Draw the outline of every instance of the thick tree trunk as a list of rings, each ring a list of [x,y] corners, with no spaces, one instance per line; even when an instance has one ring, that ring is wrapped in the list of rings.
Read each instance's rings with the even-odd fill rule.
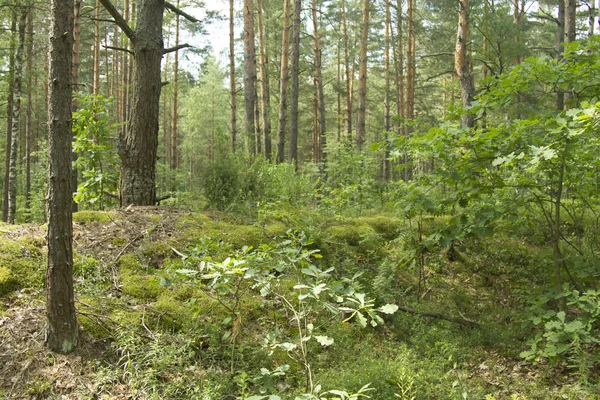
[[[72,63],[72,86],[74,94],[72,104],[72,112],[76,112],[78,108],[77,95],[79,91],[79,77],[80,55],[81,33],[81,6],[82,0],[75,0],[74,4],[73,23],[73,40]],[[77,193],[78,185],[78,170],[73,166],[72,175],[72,186],[73,194]],[[72,206],[72,212],[78,212],[78,204],[73,199]],[[73,165],[77,161],[78,155],[74,150],[72,153],[72,161]],[[73,133],[73,142],[75,139]]]
[[[48,203],[48,261],[46,275],[46,308],[48,323],[46,342],[50,349],[57,352],[68,353],[74,350],[78,343],[78,333],[74,297],[72,274],[73,261],[72,246],[72,223],[71,204],[72,200],[71,179],[71,144],[72,136],[71,127],[72,77],[73,7],[73,0],[51,0],[51,7],[49,113],[49,129],[48,144],[49,148]]]
[[[290,0],[283,0],[283,20],[282,43],[280,78],[280,98],[278,120],[278,137],[276,162],[281,164],[284,160],[284,155],[285,133],[287,106],[288,72],[289,37],[290,23]]]
[[[234,42],[235,38],[234,29],[234,0],[230,0],[229,37],[229,50],[230,84],[231,110],[231,144],[232,152],[235,153],[237,144],[237,119],[236,94],[237,90],[236,86],[235,69],[235,65]]]
[[[300,42],[301,7],[302,5],[302,0],[294,0],[294,15],[292,37],[291,83],[290,104],[290,159],[297,167],[298,157],[297,151],[298,149],[298,136],[299,90],[299,64]]]
[[[129,84],[130,70],[129,53],[124,52],[123,57],[123,61],[121,65],[122,70],[121,74],[123,94],[122,99],[121,121],[123,122],[119,137],[122,138],[126,135],[127,126],[125,122],[128,121],[129,111],[129,101],[130,89]],[[124,18],[125,22],[129,23],[129,9],[130,7],[129,0],[124,0]],[[128,50],[129,46],[128,39],[124,38],[124,43],[120,46]]]
[[[361,149],[366,139],[366,104],[367,82],[367,47],[369,24],[369,0],[363,0],[362,11],[362,28],[360,46],[359,73],[358,98],[358,113],[356,139],[357,147]]]
[[[20,120],[21,114],[20,115],[22,88],[23,58],[27,16],[29,11],[27,8],[22,8],[18,26],[18,39],[17,52],[15,58],[14,93],[14,97],[12,115],[12,133],[9,176],[9,188],[8,211],[8,223],[14,224],[16,215],[17,185],[17,168],[19,145]]]
[[[247,136],[248,144],[248,150],[256,156],[255,117],[255,110],[256,88],[255,84],[256,80],[256,59],[254,39],[254,13],[253,0],[244,0],[244,98],[245,120],[245,132]]]
[[[402,7],[402,0],[397,0],[397,62],[396,66],[397,74],[397,113],[400,118],[398,125],[398,133],[404,133],[404,118],[406,117],[405,94],[404,60],[403,28],[402,20],[403,22]]]
[[[319,161],[325,163],[326,161],[326,125],[325,104],[325,100],[323,86],[321,52],[318,24],[317,11],[317,4],[316,0],[312,0],[312,12],[313,26],[315,71],[315,79],[317,92],[318,104],[318,157]]]
[[[271,126],[269,114],[270,100],[268,84],[268,74],[267,72],[268,60],[266,52],[265,33],[265,29],[263,21],[263,17],[262,0],[257,0],[258,22],[259,44],[259,58],[261,82],[261,103],[262,125],[262,129],[264,145],[264,151],[265,159],[270,160],[272,148],[271,143]]]
[[[474,116],[472,112],[466,108],[470,106],[475,94],[474,80],[473,82],[471,61],[468,49],[468,45],[470,38],[469,15],[470,8],[469,4],[469,0],[461,0],[459,3],[459,10],[457,36],[455,55],[455,71],[458,77],[460,83],[461,91],[462,104],[465,109],[461,118],[461,123],[468,128],[473,127],[474,123]]]
[[[9,80],[7,106],[6,112],[7,116],[7,129],[5,155],[5,172],[3,190],[2,220],[7,223],[8,219],[9,195],[10,160],[12,139],[12,119],[14,95],[14,72],[15,68],[14,55],[16,46],[17,24],[17,15],[16,12],[12,15],[9,64],[8,82]]]

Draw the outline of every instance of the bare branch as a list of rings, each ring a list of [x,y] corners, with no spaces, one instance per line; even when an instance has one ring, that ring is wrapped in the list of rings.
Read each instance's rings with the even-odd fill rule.
[[[129,39],[133,41],[135,36],[135,31],[129,26],[124,18],[110,1],[111,0],[99,0],[100,2],[114,19],[116,23],[126,35]]]
[[[113,50],[123,51],[129,53],[133,55],[134,54],[133,51],[130,50],[126,48],[119,47],[107,46],[106,45],[102,48]]]
[[[163,50],[163,54],[171,53],[172,52],[185,48],[189,48],[194,47],[186,43],[185,44],[181,44],[176,46],[164,49]]]
[[[166,8],[171,11],[178,15],[183,17],[192,22],[197,23],[201,21],[192,16],[186,13],[172,4],[166,1],[165,4],[165,8]]]

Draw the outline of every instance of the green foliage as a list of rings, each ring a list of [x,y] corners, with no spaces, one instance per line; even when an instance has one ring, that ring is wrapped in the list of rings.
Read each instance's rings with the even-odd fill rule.
[[[81,174],[82,180],[79,184],[75,198],[76,202],[93,209],[102,210],[116,203],[119,175],[117,167],[118,163],[118,157],[115,151],[118,125],[110,122],[109,109],[113,99],[107,99],[101,95],[93,96],[91,95],[79,98],[81,106],[73,115],[73,132],[75,137],[73,149],[79,156],[74,165]]]
[[[202,182],[203,192],[207,199],[210,205],[220,210],[224,210],[234,202],[238,197],[240,193],[240,170],[239,161],[233,157],[229,157],[221,161],[215,162],[210,164],[207,169]]]

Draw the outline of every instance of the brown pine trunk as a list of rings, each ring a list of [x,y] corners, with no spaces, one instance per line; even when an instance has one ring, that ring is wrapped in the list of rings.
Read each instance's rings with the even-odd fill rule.
[[[9,188],[8,211],[8,223],[14,224],[16,215],[17,185],[17,168],[19,145],[20,120],[21,114],[20,115],[22,88],[23,58],[27,16],[29,11],[28,8],[22,7],[18,25],[18,37],[17,52],[15,58],[14,93],[12,125],[12,133],[9,176]]]
[[[8,222],[9,194],[10,160],[12,140],[12,118],[14,94],[14,73],[15,67],[14,56],[16,45],[17,23],[17,16],[16,12],[13,12],[11,24],[11,31],[10,48],[8,81],[9,81],[7,105],[7,130],[6,139],[5,162],[5,172],[3,190],[3,196],[2,219],[4,222]]]
[[[258,22],[259,44],[259,61],[261,81],[261,103],[262,125],[262,129],[264,145],[264,151],[265,159],[270,160],[272,148],[271,141],[271,126],[269,114],[270,101],[269,94],[267,69],[268,61],[266,51],[265,36],[265,27],[263,21],[263,17],[262,0],[257,0]]]
[[[100,0],[96,0],[95,14],[94,29],[94,41],[93,74],[93,80],[92,93],[97,96],[100,92],[100,6]]]
[[[341,72],[341,50],[340,52],[341,44],[338,39],[337,50],[337,74],[336,78],[337,82],[337,119],[336,117],[337,125],[337,140],[340,141],[341,139],[341,134],[343,126],[341,93],[342,94],[341,88],[342,83]],[[338,22],[338,31],[341,31],[341,22]]]
[[[475,90],[472,73],[472,68],[471,61],[468,49],[468,45],[470,38],[469,15],[470,8],[469,4],[469,0],[461,0],[459,3],[459,10],[457,36],[455,55],[455,71],[458,77],[461,89],[461,94],[462,104],[465,108],[461,118],[461,123],[465,126],[470,128],[474,126],[474,115],[467,109],[470,105],[475,95]]]
[[[280,98],[278,118],[278,137],[276,162],[281,164],[284,160],[285,128],[286,123],[287,103],[288,75],[289,34],[290,26],[290,0],[283,0],[283,20],[282,43],[280,78]]]
[[[64,353],[71,353],[78,346],[78,332],[74,296],[72,273],[73,262],[72,243],[72,221],[71,204],[72,200],[71,179],[71,142],[72,64],[73,0],[51,0],[50,52],[49,118],[48,123],[49,130],[48,143],[49,151],[48,198],[48,259],[46,275],[46,310],[48,321],[46,344],[53,351]]]
[[[384,42],[385,40],[384,49],[384,106],[384,140],[383,171],[383,180],[387,182],[390,178],[390,172],[389,151],[388,138],[391,127],[390,104],[390,56],[389,52],[390,46],[390,27],[391,23],[390,10],[390,0],[385,0]]]
[[[168,98],[166,92],[162,97],[163,102],[162,106],[163,116],[162,114],[163,144],[165,160],[164,162],[167,166],[171,166],[171,152],[170,139],[171,135],[169,130],[168,105]],[[168,82],[169,77],[168,73],[170,53],[165,56],[164,69],[163,82]],[[168,181],[168,176],[164,178]],[[170,32],[167,32],[167,36],[168,36]]]
[[[75,0],[74,4],[73,19],[73,39],[72,62],[72,82],[73,88],[72,92],[75,94],[72,101],[72,113],[78,110],[77,94],[79,91],[79,73],[80,55],[81,33],[81,6],[82,0]],[[78,171],[74,166],[71,174],[73,195],[77,192],[78,186]],[[78,205],[74,200],[72,203],[72,212],[78,212]],[[72,151],[72,161],[73,165],[77,160],[78,156],[76,152]],[[74,135],[72,140],[74,141]]]
[[[415,93],[415,74],[416,76],[415,51],[414,10],[414,0],[408,0],[407,15],[407,23],[408,27],[407,32],[407,44],[406,59],[407,65],[406,88],[406,98],[405,107],[406,105],[405,117],[411,121],[414,117]],[[409,134],[412,129],[407,125],[407,134]]]
[[[567,0],[559,0],[558,3],[557,31],[557,36],[556,53],[557,60],[561,61],[563,59],[564,49],[563,43],[565,39],[565,25],[566,21],[565,14],[565,4]],[[563,110],[565,97],[564,93],[559,87],[556,102],[556,108],[559,110]]]
[[[362,9],[362,28],[360,46],[359,73],[358,98],[358,113],[356,139],[357,147],[361,150],[366,139],[366,108],[367,76],[367,47],[369,23],[369,0],[363,0]]]
[[[236,94],[237,90],[236,85],[235,71],[234,36],[234,0],[230,0],[229,36],[229,46],[230,54],[229,52],[230,82],[231,112],[231,143],[232,153],[236,153],[237,139],[237,119]]]
[[[32,94],[34,89],[32,85],[33,81],[33,42],[34,38],[33,21],[33,9],[27,21],[27,49],[26,53],[27,61],[26,71],[27,79],[27,107],[25,133],[25,198],[26,222],[30,222],[30,217],[29,212],[31,208],[31,154],[33,135],[33,98]]]
[[[178,133],[178,129],[177,125],[178,119],[178,80],[179,58],[179,50],[176,50],[174,54],[173,75],[173,98],[172,113],[171,136],[171,170],[173,171],[172,190],[175,189],[176,180],[174,174],[179,164],[179,160],[177,147]],[[176,17],[175,34],[175,46],[179,46],[180,26],[180,22],[178,14]],[[177,6],[178,8],[181,1],[177,0]]]
[[[343,30],[344,52],[344,61],[346,77],[346,106],[347,136],[350,142],[352,138],[352,88],[353,77],[352,68],[350,64],[349,49],[348,39],[347,24],[345,1],[342,0],[342,20]]]
[[[325,100],[323,86],[321,52],[319,32],[318,28],[317,9],[317,5],[316,0],[312,0],[313,38],[314,36],[314,50],[315,54],[314,58],[315,64],[315,79],[318,103],[318,155],[318,161],[322,162],[326,162],[326,127]]]
[[[297,151],[298,149],[298,129],[299,95],[299,63],[301,8],[302,4],[301,0],[294,0],[294,15],[292,35],[292,49],[291,70],[291,74],[290,113],[290,159],[297,167],[298,157]]]
[[[123,57],[121,77],[122,81],[122,90],[123,90],[121,114],[122,128],[119,137],[124,139],[127,128],[126,122],[128,121],[129,111],[129,96],[130,92],[129,85],[130,70],[129,53],[124,52]],[[129,0],[124,0],[124,18],[127,23],[129,23],[130,15],[130,7]],[[122,47],[128,49],[128,39],[124,37]]]
[[[253,0],[244,0],[244,97],[245,119],[245,132],[247,136],[248,144],[248,149],[252,154],[256,155],[255,118],[255,110],[256,88],[255,84],[256,80],[256,60],[254,40],[254,11]]]

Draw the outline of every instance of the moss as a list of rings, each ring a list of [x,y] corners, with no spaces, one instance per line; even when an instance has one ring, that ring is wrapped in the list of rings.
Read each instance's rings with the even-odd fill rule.
[[[97,322],[93,320],[87,316],[83,315],[78,315],[77,319],[79,327],[85,332],[89,335],[95,338],[105,338],[110,336],[110,332],[109,332]]]
[[[21,287],[42,287],[44,282],[45,270],[45,258],[42,253],[40,246],[42,242],[34,238],[23,238],[16,241],[5,239],[0,239],[0,266],[10,271],[10,275],[16,282],[11,284],[12,290]]]
[[[398,236],[398,232],[402,225],[401,220],[394,218],[382,215],[374,215],[376,216],[358,218],[357,220],[368,225],[376,231],[380,235],[387,240],[393,240]]]
[[[224,225],[221,229],[227,233],[222,236],[226,242],[231,244],[236,248],[241,248],[245,246],[251,246],[256,247],[268,240],[263,229],[260,227],[252,225],[238,225],[222,224]]]
[[[92,274],[97,270],[98,266],[98,260],[92,257],[86,256],[79,256],[75,255],[74,257],[73,272],[74,276],[88,276]]]
[[[177,331],[192,323],[194,319],[193,311],[182,302],[173,297],[172,293],[164,291],[158,298],[157,302],[151,306],[154,311],[157,326],[162,329],[172,331]]]
[[[154,276],[126,274],[121,276],[122,286],[122,293],[129,296],[144,300],[155,300],[164,289],[160,284],[160,279]]]
[[[376,237],[377,233],[372,227],[366,224],[344,224],[342,225],[335,225],[326,229],[324,233],[325,240],[335,243],[344,243],[353,246],[361,246],[362,243],[372,238]]]
[[[121,256],[118,263],[119,271],[123,275],[138,272],[144,271],[145,269],[139,258],[136,254],[128,253]]]
[[[155,268],[159,268],[163,266],[165,259],[169,258],[173,253],[172,248],[170,244],[163,242],[155,241],[153,242],[149,242],[144,245],[141,250],[143,256],[147,264]]]
[[[112,221],[115,219],[111,213],[104,211],[96,211],[86,210],[84,211],[80,211],[73,214],[73,222],[80,223],[89,223],[94,222],[107,223]]]
[[[126,242],[125,238],[117,237],[113,239],[111,243],[113,244],[111,245],[117,246],[124,245]]]
[[[5,267],[0,267],[0,296],[3,296],[11,291],[16,290],[19,286],[19,281],[14,277],[9,269]]]
[[[265,233],[269,235],[271,237],[281,236],[285,235],[285,234],[289,228],[284,224],[280,222],[274,221],[276,222],[272,222],[265,224],[264,229],[263,227]]]

